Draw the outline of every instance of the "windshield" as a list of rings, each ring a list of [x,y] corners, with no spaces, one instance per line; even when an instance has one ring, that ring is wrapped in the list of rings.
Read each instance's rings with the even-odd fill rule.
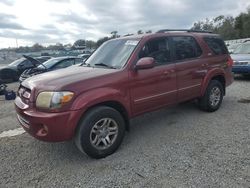
[[[19,65],[23,60],[24,62],[24,58],[21,58],[16,60],[10,64],[8,65],[11,66],[15,66]]]
[[[240,44],[232,44],[229,46],[228,47],[229,50],[233,50],[237,48]]]
[[[234,50],[234,53],[237,54],[250,54],[250,43],[244,43],[242,44]]]
[[[139,41],[140,40],[119,39],[118,40],[114,40],[108,41],[105,43],[100,47],[89,57],[85,63],[90,66],[102,66],[116,68],[122,68],[126,63],[131,54],[137,45]]]
[[[44,70],[44,66],[49,69],[50,68],[54,65],[61,60],[63,59],[61,58],[53,58],[43,63],[43,65],[39,65],[38,68],[43,68]]]

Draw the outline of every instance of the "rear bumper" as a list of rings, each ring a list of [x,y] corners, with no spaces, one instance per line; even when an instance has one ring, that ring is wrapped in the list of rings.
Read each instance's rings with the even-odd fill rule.
[[[57,113],[41,112],[37,111],[34,109],[30,109],[22,104],[18,104],[20,103],[20,99],[18,96],[15,101],[15,107],[17,114],[17,118],[24,130],[31,135],[36,138],[43,141],[53,142],[66,141],[72,139],[74,135],[75,131],[75,129],[81,116],[81,111],[69,111]]]
[[[232,71],[233,72],[237,74],[250,74],[250,65],[246,65],[244,66],[233,66]]]

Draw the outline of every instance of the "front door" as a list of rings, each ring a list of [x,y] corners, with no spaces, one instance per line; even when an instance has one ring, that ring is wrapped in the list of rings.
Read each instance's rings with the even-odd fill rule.
[[[164,38],[160,37],[146,42],[139,54],[139,58],[148,57],[153,57],[156,62],[156,67],[149,69],[136,70],[131,70],[130,75],[130,92],[132,104],[131,103],[133,114],[138,115],[142,113],[156,109],[176,102],[177,98],[176,77],[175,65],[172,61],[170,50],[169,40],[165,36]]]

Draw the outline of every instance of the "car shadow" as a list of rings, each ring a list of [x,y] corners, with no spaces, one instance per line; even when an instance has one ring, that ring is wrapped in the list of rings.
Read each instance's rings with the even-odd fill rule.
[[[178,125],[178,119],[180,115],[184,114],[188,116],[191,113],[203,113],[197,107],[194,102],[186,102],[170,108],[166,108],[145,114],[132,119],[130,122],[130,129],[125,136],[122,144],[118,150],[118,154],[117,152],[103,159],[107,161],[111,161],[120,156],[127,154],[130,147],[133,148],[132,145],[137,144],[138,138],[141,135],[145,135],[148,137],[150,137],[164,129],[170,133],[168,134],[177,134],[175,125]],[[36,140],[36,146],[40,147],[35,148],[35,152],[43,155],[44,160],[48,160],[46,155],[43,154],[48,153],[50,159],[54,161],[55,160],[62,164],[72,163],[77,164],[83,164],[92,161],[96,161],[96,159],[93,159],[78,150],[73,141],[58,143],[46,143]]]
[[[237,73],[234,77],[235,80],[244,81],[250,81],[250,75],[237,75]]]

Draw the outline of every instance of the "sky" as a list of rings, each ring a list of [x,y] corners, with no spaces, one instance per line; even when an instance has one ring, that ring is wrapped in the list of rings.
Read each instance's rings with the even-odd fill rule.
[[[250,5],[250,0],[170,0],[80,0],[0,0],[0,48],[14,47],[19,46],[30,46],[35,43],[39,43],[45,45],[54,44],[58,42],[65,44],[71,43],[72,44],[78,39],[93,40],[97,40],[102,37],[109,36],[111,31],[118,31],[118,35],[124,35],[130,33],[135,33],[139,30],[147,31],[148,30],[156,31],[162,29],[180,28],[178,29],[190,28],[194,22],[208,18],[213,18],[220,15],[227,15],[236,16],[247,9]]]

